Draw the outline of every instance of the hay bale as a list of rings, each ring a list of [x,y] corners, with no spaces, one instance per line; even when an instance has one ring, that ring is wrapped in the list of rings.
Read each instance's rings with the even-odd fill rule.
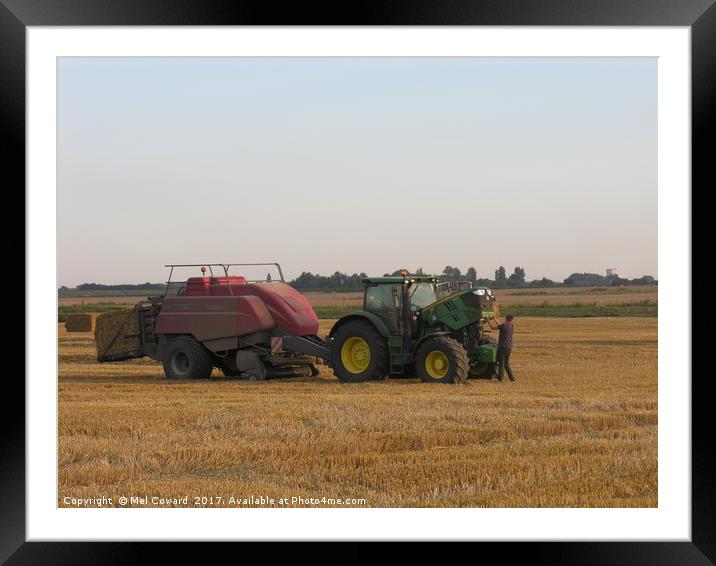
[[[134,309],[126,309],[101,314],[97,317],[95,325],[95,338],[98,360],[103,361],[119,360],[135,357],[141,357],[141,344],[138,311]]]
[[[91,313],[70,313],[65,316],[65,328],[67,332],[91,332],[93,329],[94,315]]]

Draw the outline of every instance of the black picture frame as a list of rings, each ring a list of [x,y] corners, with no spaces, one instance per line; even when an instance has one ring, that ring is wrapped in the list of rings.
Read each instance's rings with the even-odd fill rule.
[[[237,1],[162,0],[0,0],[0,122],[7,188],[11,190],[25,185],[25,44],[26,26],[195,25],[440,25],[681,26],[691,27],[692,83],[692,186],[706,189],[713,156],[709,153],[708,130],[714,118],[713,103],[716,98],[716,8],[712,0],[637,0],[567,1],[559,0],[491,2],[468,0],[420,0],[376,1],[350,4],[350,9],[338,3],[287,3],[279,9],[269,3]],[[466,551],[478,558],[497,553],[501,563],[511,563],[518,559],[553,564],[711,564],[716,562],[716,481],[708,463],[712,442],[711,401],[705,381],[692,380],[692,542],[579,542],[479,543],[480,549]],[[0,563],[19,564],[136,563],[150,557],[152,552],[161,551],[164,562],[190,559],[194,553],[206,561],[206,551],[169,543],[143,543],[25,542],[25,390],[23,381],[6,374],[4,393],[18,411],[3,411],[0,458]],[[369,560],[374,553],[383,554],[374,544],[353,543],[340,550],[341,563]],[[295,559],[295,549],[272,549],[271,562]],[[403,561],[412,559],[402,549]],[[320,553],[327,556],[333,553],[322,549]]]

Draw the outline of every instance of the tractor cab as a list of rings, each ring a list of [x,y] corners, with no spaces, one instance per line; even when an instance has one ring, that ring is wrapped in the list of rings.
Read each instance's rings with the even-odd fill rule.
[[[484,318],[493,318],[495,298],[490,289],[485,287],[473,287],[471,283],[466,288],[446,296],[440,293],[440,281],[436,276],[410,275],[406,273],[400,276],[391,276],[362,279],[365,286],[364,295],[364,310],[374,314],[384,320],[392,333],[403,333],[407,331],[411,333],[415,330],[415,322],[420,315],[422,310],[440,303],[446,303],[449,297],[461,294],[463,304],[484,314]]]
[[[365,286],[364,295],[364,310],[378,316],[385,322],[392,333],[401,334],[406,329],[412,329],[412,322],[419,310],[437,301],[437,278],[430,276],[412,276],[406,273],[405,275],[362,279]]]

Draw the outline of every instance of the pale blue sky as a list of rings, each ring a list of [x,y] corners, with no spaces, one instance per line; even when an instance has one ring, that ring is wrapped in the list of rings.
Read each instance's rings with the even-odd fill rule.
[[[602,272],[616,266],[623,276],[657,275],[657,63],[655,58],[60,58],[58,64],[58,284],[164,281],[163,264],[214,261],[279,261],[290,278],[304,270],[325,274],[335,271],[381,273],[403,267],[437,273],[446,265],[476,266],[480,277],[492,277],[496,266],[524,266],[529,280],[546,276],[559,281],[574,271]]]

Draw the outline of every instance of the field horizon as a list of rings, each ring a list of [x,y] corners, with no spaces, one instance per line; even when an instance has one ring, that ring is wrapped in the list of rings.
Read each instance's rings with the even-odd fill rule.
[[[635,316],[654,317],[658,315],[658,289],[654,286],[636,286],[634,287],[615,287],[553,288],[539,290],[519,288],[509,289],[498,289],[494,292],[502,313],[510,312],[516,316],[568,317]],[[340,292],[327,291],[303,293],[315,309],[319,318],[326,319],[338,318],[354,310],[362,308],[362,291]],[[102,312],[129,307],[147,298],[143,296],[133,295],[129,296],[75,297],[58,299],[58,321],[63,323],[65,314],[73,312]]]

